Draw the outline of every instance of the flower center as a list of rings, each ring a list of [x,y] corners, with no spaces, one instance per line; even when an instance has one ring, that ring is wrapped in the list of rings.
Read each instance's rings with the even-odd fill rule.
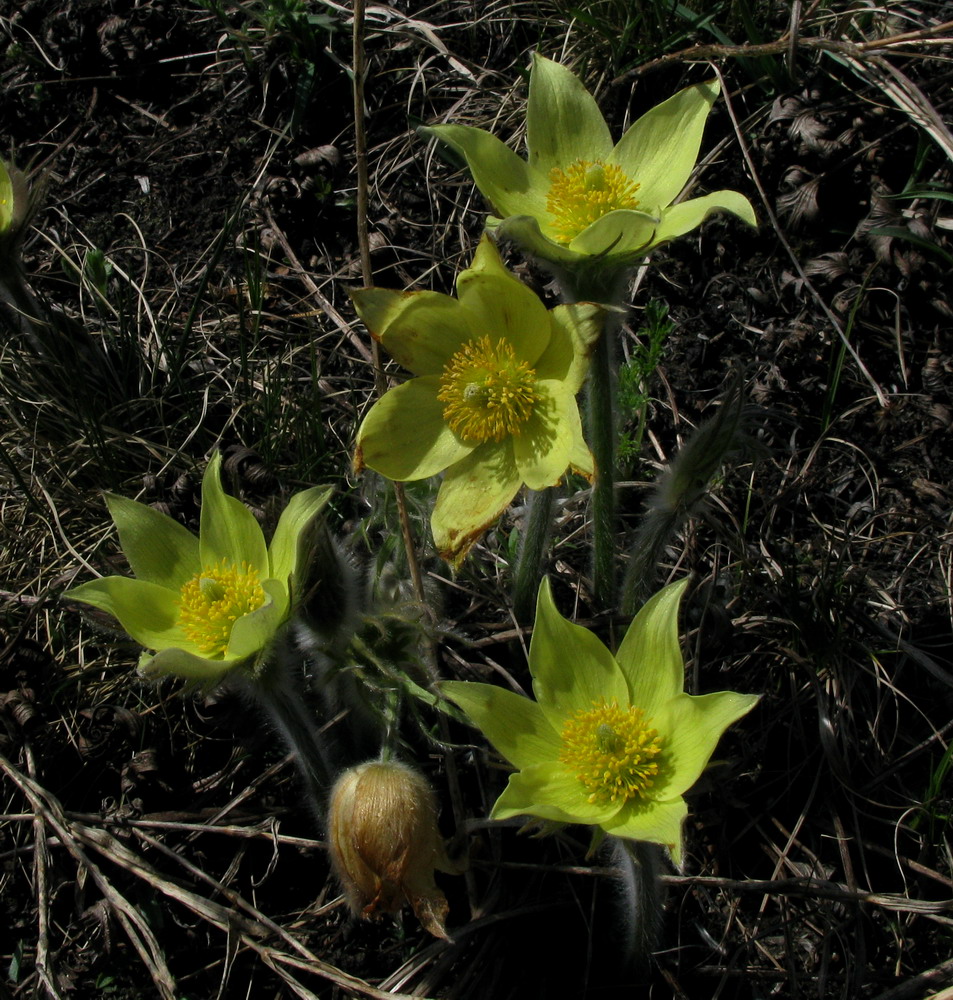
[[[522,426],[529,418],[537,401],[535,372],[526,362],[517,360],[512,345],[505,341],[492,342],[488,336],[467,342],[451,359],[442,372],[437,397],[444,405],[443,415],[451,430],[465,441],[500,441],[510,435],[519,435]]]
[[[633,707],[622,709],[614,702],[610,705],[603,701],[592,709],[577,711],[567,720],[562,732],[562,748],[559,759],[572,771],[589,792],[588,801],[593,804],[623,803],[634,797],[643,797],[659,771],[659,765],[654,759],[661,751],[661,740],[656,730],[650,728],[641,709]]]
[[[605,164],[600,161],[578,160],[565,170],[557,167],[549,171],[550,186],[547,198],[547,210],[551,213],[557,241],[567,245],[593,222],[615,209],[635,209],[640,202],[634,195],[641,185],[631,180],[616,164]]]
[[[257,572],[244,560],[240,567],[223,559],[217,565],[205,567],[182,586],[179,599],[179,624],[188,638],[197,644],[202,654],[216,659],[224,656],[235,621],[265,604],[265,594]]]

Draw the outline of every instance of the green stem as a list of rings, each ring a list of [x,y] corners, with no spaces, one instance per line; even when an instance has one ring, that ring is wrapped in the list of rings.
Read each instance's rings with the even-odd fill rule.
[[[616,850],[616,861],[620,868],[623,890],[620,894],[621,911],[619,923],[628,930],[628,940],[622,943],[623,952],[633,970],[643,971],[650,966],[653,952],[657,946],[663,905],[662,888],[659,876],[662,868],[663,852],[659,845],[647,842],[626,840],[620,842],[621,848]]]
[[[596,605],[607,611],[614,608],[616,595],[615,554],[617,538],[615,514],[617,395],[614,384],[617,334],[623,317],[629,268],[607,270],[595,265],[573,273],[563,272],[558,278],[569,302],[599,302],[608,307],[602,333],[593,350],[588,379],[587,408],[587,440],[595,461],[595,478],[592,497],[593,534],[593,594]]]
[[[605,328],[595,347],[590,366],[587,405],[589,443],[594,457],[596,473],[592,496],[593,542],[593,594],[596,605],[607,610],[615,606],[615,551],[616,543],[614,490],[616,474],[616,450],[615,431],[616,421],[612,363],[615,330],[610,332],[608,320]]]
[[[556,487],[550,487],[539,491],[533,491],[529,494],[526,520],[520,546],[513,586],[513,603],[515,618],[522,623],[528,621],[532,616],[537,592],[543,572],[543,562],[553,526],[556,494]]]

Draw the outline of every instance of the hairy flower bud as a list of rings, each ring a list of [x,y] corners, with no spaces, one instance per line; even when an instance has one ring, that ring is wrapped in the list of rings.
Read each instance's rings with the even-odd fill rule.
[[[433,871],[456,872],[448,861],[436,821],[436,800],[430,785],[416,770],[399,762],[370,761],[344,771],[331,790],[328,821],[328,839],[333,863],[353,915],[370,918],[381,912],[395,912],[407,901],[423,927],[434,936],[449,940],[444,924],[448,908],[446,898],[434,882]]]

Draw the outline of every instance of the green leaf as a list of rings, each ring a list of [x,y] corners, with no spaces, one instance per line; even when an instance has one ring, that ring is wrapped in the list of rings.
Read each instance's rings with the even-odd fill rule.
[[[431,518],[432,533],[440,556],[456,567],[462,562],[471,547],[485,530],[496,521],[512,500],[521,486],[521,479],[515,463],[510,439],[497,444],[492,442],[478,446],[473,452],[449,468],[439,491]]]
[[[444,404],[436,398],[440,382],[437,376],[427,376],[411,380],[390,390],[371,407],[358,432],[355,463],[358,468],[365,465],[395,481],[413,481],[433,476],[465,458],[473,452],[476,444],[462,441],[451,430],[444,417]]]
[[[165,514],[141,503],[113,494],[106,494],[105,499],[111,516],[118,530],[120,544],[132,571],[138,579],[177,591],[201,569],[198,539],[183,526]]]
[[[281,514],[268,550],[269,560],[269,576],[283,585],[287,594],[290,589],[289,582],[296,572],[299,553],[299,538],[322,513],[333,493],[331,488],[314,487],[300,492],[292,496]]]
[[[146,581],[116,576],[110,576],[83,584],[66,592],[64,596],[89,604],[112,615],[132,638],[148,649],[161,649],[172,646],[178,646],[198,652],[198,647],[187,639],[178,625],[179,610],[176,592]]]
[[[0,158],[0,236],[6,234],[11,228],[13,220],[15,203],[13,181],[11,174],[5,162]]]
[[[183,649],[173,647],[161,650],[154,656],[144,654],[140,659],[138,668],[141,675],[147,679],[154,680],[170,675],[178,677],[187,681],[209,684],[217,682],[227,673],[236,667],[237,661],[233,659],[209,659]]]
[[[513,452],[522,481],[533,490],[540,490],[558,484],[567,469],[574,439],[572,415],[578,413],[575,395],[564,383],[554,380],[538,380],[535,385],[537,400],[530,418],[520,427],[520,433],[513,437]]]
[[[590,357],[595,344],[604,328],[607,311],[603,305],[581,302],[556,306],[549,314],[552,331],[550,345],[537,363],[536,368],[538,378],[558,378],[564,380],[566,385],[575,394],[581,387],[588,371]]]
[[[403,366],[417,375],[439,375],[454,354],[475,335],[457,301],[450,296],[432,291],[399,292],[376,288],[353,290],[349,293],[358,315],[391,356]]]
[[[676,867],[681,866],[682,844],[682,826],[687,814],[687,806],[683,798],[679,797],[663,801],[630,800],[616,816],[601,825],[609,833],[620,837],[664,845],[668,848]]]
[[[920,185],[922,186],[908,188],[901,192],[894,194],[885,194],[880,196],[890,200],[903,200],[930,199],[953,202],[953,193],[945,188]]]
[[[588,802],[588,794],[584,786],[565,764],[556,761],[532,765],[510,776],[507,787],[494,805],[490,815],[492,819],[505,819],[523,815],[534,816],[558,822],[605,825],[618,815],[622,807],[620,803],[597,804]]]
[[[698,227],[713,212],[726,211],[736,216],[749,225],[756,226],[757,221],[753,208],[747,198],[738,192],[727,190],[721,190],[699,198],[686,201],[665,210],[652,242],[653,246],[678,237]]]
[[[544,235],[540,227],[539,218],[526,214],[508,216],[500,220],[494,230],[499,239],[515,242],[524,252],[565,267],[570,268],[585,260],[584,255],[572,251]],[[547,214],[541,218],[548,218]]]
[[[457,279],[459,306],[466,316],[469,327],[479,337],[487,336],[493,343],[504,341],[512,346],[518,360],[534,365],[549,343],[551,332],[547,310],[537,295],[506,271],[489,237],[483,236],[473,267],[462,272]]]
[[[666,780],[665,791],[668,796],[681,795],[693,785],[707,765],[721,736],[730,725],[753,709],[759,700],[759,696],[728,691],[696,696],[681,694],[665,707],[668,718],[663,738],[663,767]]]
[[[575,472],[583,476],[591,483],[594,477],[595,471],[594,457],[584,439],[581,418],[577,407],[575,414],[571,416],[571,422],[570,429],[572,433],[572,442],[570,448],[569,461],[571,469]]]
[[[233,661],[249,657],[263,650],[272,638],[284,619],[288,604],[288,587],[275,580],[263,580],[262,586],[267,596],[265,603],[253,611],[238,618],[232,626],[225,658]]]
[[[565,169],[578,160],[606,160],[612,149],[612,138],[598,105],[575,74],[566,67],[536,53],[532,66],[526,115],[527,141],[529,164],[548,180],[552,168]],[[521,214],[514,210],[500,214]]]
[[[628,684],[632,705],[643,709],[648,717],[654,716],[659,708],[680,694],[684,686],[684,662],[679,641],[678,618],[679,603],[689,580],[685,579],[669,585],[654,595],[639,612],[629,627],[615,657]]]
[[[617,209],[602,216],[589,225],[569,243],[569,251],[586,255],[606,255],[610,260],[616,257],[641,252],[652,242],[660,219],[645,212],[628,209]]]
[[[868,230],[867,236],[884,236],[906,241],[938,256],[953,267],[953,255],[933,241],[911,232],[908,228],[901,226],[878,226]]]

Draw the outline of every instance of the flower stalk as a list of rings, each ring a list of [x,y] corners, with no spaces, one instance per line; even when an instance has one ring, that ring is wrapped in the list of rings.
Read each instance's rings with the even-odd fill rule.
[[[615,550],[617,537],[615,511],[616,449],[617,406],[613,375],[613,356],[616,352],[614,331],[605,330],[594,348],[587,391],[587,428],[596,471],[592,494],[593,547],[592,559],[593,593],[597,608],[610,609],[615,606]]]
[[[226,682],[265,713],[291,755],[305,794],[315,819],[320,824],[324,822],[326,800],[335,768],[335,764],[314,720],[314,712],[302,696],[302,689],[300,656],[289,643],[274,650],[267,665],[254,679],[240,673],[233,673]]]
[[[742,378],[738,374],[729,387],[715,415],[694,430],[676,454],[668,469],[661,475],[648,501],[646,510],[626,560],[620,604],[623,614],[632,615],[649,599],[654,589],[659,566],[665,547],[689,517],[702,505],[714,478],[728,456],[755,444],[744,432]]]
[[[530,492],[527,502],[527,511],[513,581],[513,612],[518,622],[528,621],[532,614],[534,601],[543,572],[543,561],[551,537],[556,507],[556,487],[550,487],[542,490]]]
[[[618,359],[618,336],[625,313],[625,300],[631,269],[627,264],[611,268],[588,264],[574,269],[551,268],[569,301],[598,301],[605,307],[602,333],[593,348],[586,391],[586,430],[594,460],[595,472],[592,493],[592,564],[593,596],[597,605],[607,610],[616,607],[616,549],[617,543],[615,491],[617,459],[618,398],[615,375]]]

